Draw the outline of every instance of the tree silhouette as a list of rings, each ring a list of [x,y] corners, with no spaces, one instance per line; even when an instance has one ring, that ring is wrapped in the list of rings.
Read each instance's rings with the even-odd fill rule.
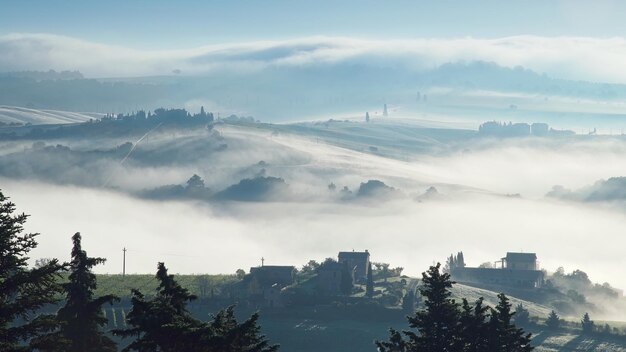
[[[530,315],[528,310],[524,307],[522,303],[520,303],[515,307],[515,312],[514,321],[516,325],[526,326],[529,324],[530,320]]]
[[[370,298],[373,297],[374,293],[374,285],[372,267],[371,262],[368,263],[368,268],[366,284],[366,296]]]
[[[66,295],[66,303],[57,313],[57,319],[60,324],[60,330],[49,336],[65,344],[62,350],[66,352],[98,352],[117,351],[116,344],[100,330],[104,326],[109,322],[103,315],[102,306],[107,303],[111,304],[119,299],[115,296],[107,295],[93,299],[93,291],[97,288],[96,277],[91,270],[94,266],[105,263],[106,259],[100,258],[88,257],[86,251],[82,249],[80,232],[72,236],[73,246],[71,253],[72,259],[69,265],[69,282],[62,285]]]
[[[414,314],[415,304],[415,292],[412,290],[408,290],[404,296],[403,295],[402,305],[402,309],[406,312],[410,314]]]
[[[545,323],[548,328],[552,330],[558,330],[560,327],[561,322],[559,317],[556,312],[553,309],[547,318]]]
[[[202,328],[202,323],[192,318],[191,314],[186,310],[186,304],[196,298],[174,280],[173,275],[168,275],[167,269],[163,263],[159,263],[156,277],[159,283],[155,297],[151,300],[147,300],[142,293],[136,290],[132,291],[132,309],[127,315],[127,324],[131,328],[123,330],[115,330],[114,334],[123,337],[136,337],[123,351],[177,351],[195,351],[198,347],[198,339],[193,336],[192,331],[196,331]]]
[[[34,233],[23,233],[23,228],[28,216],[24,214],[15,214],[15,206],[0,190],[0,351],[22,351],[46,345],[40,338],[45,334],[57,327],[53,315],[34,315],[38,310],[44,306],[58,301],[57,295],[63,290],[57,282],[63,266],[53,259],[34,268],[30,269],[27,264],[29,252],[37,246],[36,237],[40,234]]]
[[[590,318],[588,313],[585,313],[581,322],[582,332],[585,334],[589,334],[593,332],[594,328],[594,323]]]
[[[349,296],[352,292],[353,286],[353,270],[352,272],[345,261],[342,265],[340,283],[340,290],[341,294],[345,296]]]
[[[425,297],[425,310],[417,311],[415,315],[408,317],[409,326],[418,331],[402,331],[408,340],[403,340],[398,332],[392,329],[390,331],[391,336],[388,342],[375,341],[380,352],[393,351],[412,351],[445,352],[459,351],[459,315],[458,304],[452,299],[450,290],[453,284],[449,274],[440,272],[440,263],[435,266],[431,266],[428,271],[422,274],[423,286],[420,290],[421,295]]]
[[[249,319],[240,324],[237,321],[234,314],[234,307],[231,306],[217,313],[209,324],[210,334],[205,334],[205,341],[202,343],[210,348],[206,351],[225,352],[274,352],[278,350],[279,345],[270,345],[268,340],[264,336],[260,334],[260,327],[257,322],[259,317],[257,313],[253,314]]]
[[[495,309],[491,309],[490,320],[488,324],[490,332],[490,347],[489,351],[498,352],[522,352],[534,350],[530,343],[531,339],[531,334],[525,334],[524,330],[516,327],[511,321],[515,313],[511,311],[511,304],[506,296],[502,293],[498,294],[499,302]]]
[[[488,351],[489,345],[489,337],[487,321],[487,312],[490,307],[483,305],[483,298],[481,297],[471,306],[467,300],[463,299],[460,318],[461,332],[460,332],[463,347],[462,352],[479,352]]]
[[[163,263],[159,263],[156,277],[160,281],[155,297],[149,300],[137,290],[133,290],[132,308],[127,317],[127,323],[131,328],[124,330],[117,330],[113,333],[122,337],[135,337],[134,341],[122,351],[151,351],[174,352],[180,351],[191,352],[238,352],[242,351],[257,352],[273,352],[278,349],[278,345],[270,345],[266,338],[260,334],[260,328],[257,323],[258,315],[254,314],[247,320],[240,324],[236,321],[232,307],[221,311],[215,315],[211,322],[207,323],[194,319],[186,308],[186,304],[196,298],[176,282],[173,275],[168,275],[166,267]]]
[[[490,308],[483,305],[483,298],[479,298],[472,307],[464,298],[460,312],[459,306],[450,296],[453,283],[450,279],[449,274],[440,272],[440,263],[435,266],[431,266],[427,272],[422,274],[422,286],[419,291],[425,298],[425,309],[417,312],[412,316],[407,317],[410,327],[416,330],[399,332],[391,328],[389,341],[374,341],[380,352],[477,352],[481,351],[498,352],[523,352],[532,351],[530,340],[531,334],[525,334],[523,330],[516,327],[511,322],[513,314],[508,298],[503,294],[498,295],[499,302],[495,309],[491,309],[488,323],[486,313]]]

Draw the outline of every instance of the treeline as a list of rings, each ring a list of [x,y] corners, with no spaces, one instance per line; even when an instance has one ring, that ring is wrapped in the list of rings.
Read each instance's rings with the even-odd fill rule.
[[[184,129],[189,128],[201,128],[209,126],[215,120],[212,112],[205,112],[203,106],[198,114],[192,114],[184,109],[167,109],[161,108],[147,112],[142,110],[129,114],[105,115],[100,119],[96,119],[77,124],[25,126],[23,128],[0,130],[0,139],[6,140],[29,139],[43,139],[72,138],[77,137],[84,138],[92,136],[114,135],[114,136],[142,134],[160,127]]]
[[[400,332],[390,328],[390,336],[388,341],[375,341],[379,352],[415,352],[419,351],[446,352],[521,352],[532,351],[531,340],[531,334],[525,333],[523,329],[516,327],[512,319],[515,314],[511,309],[511,305],[508,298],[503,294],[498,294],[499,302],[495,309],[484,305],[482,297],[471,304],[464,298],[461,305],[451,298],[452,281],[449,274],[440,272],[440,263],[422,274],[422,286],[419,291],[423,297],[425,308],[408,317],[410,330]]]
[[[70,263],[61,263],[55,259],[44,262],[34,268],[28,266],[28,253],[37,246],[36,234],[22,232],[28,215],[15,213],[15,205],[0,192],[0,351],[59,351],[84,352],[118,351],[118,346],[104,330],[107,322],[102,307],[120,299],[112,295],[94,297],[93,293],[97,286],[96,277],[92,272],[93,267],[104,262],[104,258],[89,257],[81,244],[81,236],[78,232],[72,237],[73,245]],[[131,341],[121,351],[163,351],[216,352],[229,351],[272,352],[278,350],[278,345],[273,345],[260,332],[257,313],[241,323],[236,320],[232,306],[220,311],[207,322],[193,318],[186,305],[197,298],[177,283],[173,275],[169,275],[164,264],[159,262],[156,277],[159,283],[155,296],[148,297],[136,290],[132,291],[132,306],[126,317],[126,329],[115,329],[110,333]],[[42,308],[56,304],[62,300],[63,304],[56,314],[41,314]],[[67,282],[59,284],[62,273],[69,273]]]

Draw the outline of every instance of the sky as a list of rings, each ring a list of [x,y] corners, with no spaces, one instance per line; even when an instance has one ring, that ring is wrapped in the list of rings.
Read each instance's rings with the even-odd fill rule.
[[[279,1],[275,0],[259,1],[199,1],[193,0],[171,1],[156,0],[66,1],[18,1],[0,0],[0,34],[17,33],[46,33],[66,36],[113,45],[127,46],[139,49],[177,49],[224,42],[287,39],[317,35],[342,36],[376,39],[387,38],[454,38],[465,37],[492,38],[518,35],[612,37],[626,34],[626,2],[606,0],[602,1],[557,0],[511,1],[484,0],[470,1],[376,1],[372,0],[354,1]]]

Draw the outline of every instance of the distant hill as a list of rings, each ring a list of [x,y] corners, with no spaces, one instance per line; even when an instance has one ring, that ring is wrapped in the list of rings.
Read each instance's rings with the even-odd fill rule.
[[[0,105],[0,123],[7,124],[30,124],[34,125],[47,124],[55,124],[78,123],[88,121],[91,119],[101,118],[105,114],[95,113],[85,113],[50,110],[42,110]]]

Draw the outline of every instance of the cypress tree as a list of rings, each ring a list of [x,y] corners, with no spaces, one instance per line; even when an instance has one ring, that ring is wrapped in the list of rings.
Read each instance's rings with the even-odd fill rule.
[[[104,263],[107,259],[101,258],[88,257],[87,252],[82,249],[80,232],[72,236],[73,246],[71,254],[72,259],[69,265],[69,282],[62,285],[66,294],[66,304],[57,312],[57,318],[60,323],[60,330],[56,335],[68,344],[62,350],[68,352],[98,352],[117,351],[116,344],[102,332],[101,328],[107,325],[108,321],[103,312],[102,306],[107,303],[111,304],[119,299],[111,294],[93,299],[93,291],[97,288],[96,277],[91,270],[94,266]]]
[[[372,268],[371,262],[369,262],[368,265],[368,269],[366,285],[366,296],[370,298],[373,297],[374,293],[374,284]]]
[[[594,330],[594,323],[590,318],[589,314],[585,313],[581,322],[581,325],[583,334],[589,334],[593,332]]]
[[[353,277],[352,273],[353,273],[349,268],[347,263],[343,262],[342,266],[340,282],[340,290],[341,294],[345,296],[349,296],[352,292],[353,284]]]
[[[415,292],[412,290],[408,290],[404,296],[403,295],[402,305],[402,309],[407,313],[412,314],[414,313],[415,305]]]
[[[53,315],[46,315],[36,313],[44,306],[58,302],[57,295],[63,290],[58,283],[62,266],[54,259],[35,268],[28,268],[28,253],[37,246],[36,237],[40,234],[34,233],[23,233],[23,227],[28,217],[26,214],[15,214],[15,206],[0,190],[0,351],[22,351],[41,346],[45,346],[40,338],[57,326]]]

